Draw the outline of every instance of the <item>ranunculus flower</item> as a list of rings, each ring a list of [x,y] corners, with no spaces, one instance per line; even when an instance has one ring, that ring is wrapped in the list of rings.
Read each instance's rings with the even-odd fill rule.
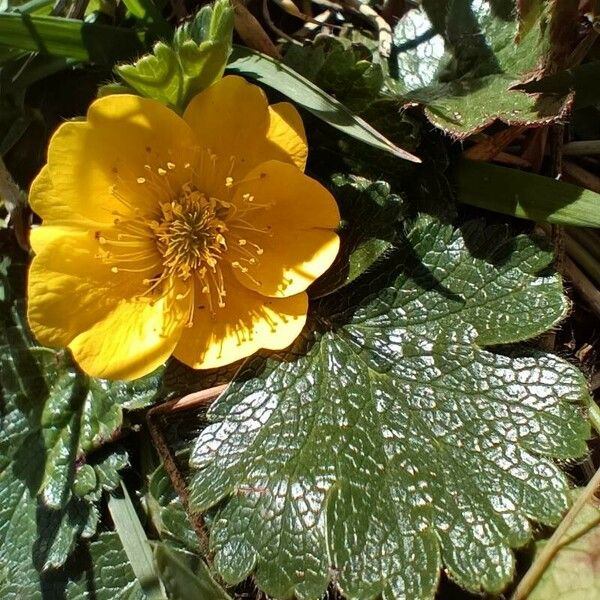
[[[47,163],[32,185],[29,202],[44,223],[32,231],[31,242],[35,254],[29,274],[29,324],[40,343],[53,347],[69,347],[83,370],[96,377],[132,379],[150,372],[172,355],[193,368],[214,368],[248,356],[260,348],[283,349],[298,336],[305,322],[308,304],[306,288],[331,265],[339,249],[339,212],[334,198],[320,184],[303,173],[308,151],[302,122],[295,108],[286,102],[269,106],[262,90],[239,77],[229,76],[197,95],[181,116],[155,101],[131,95],[112,95],[94,101],[85,120],[63,123],[50,140]]]

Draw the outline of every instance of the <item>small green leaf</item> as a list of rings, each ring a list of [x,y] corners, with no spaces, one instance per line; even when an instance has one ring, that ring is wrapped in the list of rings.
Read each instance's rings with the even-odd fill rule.
[[[199,541],[179,497],[172,486],[171,481],[162,463],[152,475],[148,484],[149,498],[154,525],[163,540],[167,540],[173,544],[196,553],[200,551]]]
[[[83,497],[87,495],[95,489],[97,485],[97,477],[94,468],[90,465],[84,464],[76,471],[73,487],[73,493],[78,497]]]
[[[135,576],[117,533],[113,532],[102,532],[96,541],[90,545],[91,562],[88,569],[79,580],[69,583],[66,592],[66,600],[90,600],[90,589],[93,590],[93,600],[147,600],[147,596],[143,592],[138,581]]]
[[[139,54],[143,47],[140,39],[133,30],[100,24],[91,24],[77,20],[48,16],[39,16],[23,14],[0,13],[0,46],[9,47],[104,65],[111,65],[118,61],[127,60]]]
[[[553,254],[535,239],[508,236],[505,227],[485,228],[481,222],[468,223],[460,231],[424,217],[416,222],[389,261],[391,269],[363,286],[357,285],[317,302],[303,336],[288,351],[251,360],[207,414],[212,423],[199,435],[189,462],[196,470],[190,485],[190,506],[199,512],[211,508],[211,541],[217,572],[229,583],[239,582],[252,572],[259,587],[274,597],[320,597],[333,577],[346,596],[355,600],[374,598],[424,600],[433,598],[442,564],[452,579],[468,589],[500,592],[514,576],[513,547],[520,547],[533,537],[531,521],[555,525],[568,506],[568,480],[553,460],[567,460],[584,455],[589,428],[584,412],[589,399],[584,376],[565,360],[539,351],[497,346],[535,337],[560,321],[569,309],[559,277],[548,269]]]
[[[154,46],[153,53],[142,57],[134,64],[116,66],[115,71],[128,85],[141,95],[154,99],[181,112],[192,97],[222,77],[227,59],[231,51],[231,40],[233,28],[233,10],[228,0],[217,0],[212,9],[208,28],[195,28],[191,26],[177,30],[173,46],[160,41]],[[208,36],[200,41],[190,37],[196,33],[200,30]],[[205,23],[207,13],[205,9],[199,18]]]
[[[170,599],[175,600],[231,600],[231,598],[213,579],[206,563],[195,555],[169,548],[166,544],[157,543],[154,554],[160,575]]]
[[[456,175],[458,200],[463,203],[521,218],[537,221],[567,225],[591,227],[600,227],[600,194],[578,186],[531,173],[478,161],[462,160],[458,165]]]
[[[395,156],[409,161],[420,162],[418,158],[396,146],[384,136],[334,98],[287,66],[259,52],[244,47],[236,46],[226,70],[255,80],[277,90],[288,97],[296,104],[307,110],[333,127],[352,137]]]

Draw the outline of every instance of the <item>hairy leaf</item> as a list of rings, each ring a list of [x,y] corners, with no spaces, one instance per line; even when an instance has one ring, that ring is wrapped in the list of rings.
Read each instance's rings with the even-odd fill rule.
[[[338,174],[332,177],[332,191],[340,208],[342,219],[341,236],[342,244],[339,254],[328,272],[314,284],[311,290],[313,296],[323,296],[349,283],[368,270],[390,250],[398,229],[402,206],[400,197],[392,193],[388,184],[382,180],[374,182],[357,176],[346,176]]]
[[[423,2],[424,12],[412,10],[401,20],[395,33],[399,81],[396,88],[408,104],[415,103],[424,105],[427,117],[435,125],[456,137],[463,138],[482,129],[497,119],[509,124],[528,125],[548,123],[564,115],[572,98],[568,92],[558,96],[526,93],[513,89],[515,85],[531,79],[541,73],[549,46],[550,29],[545,12],[531,10],[527,17],[528,27],[520,31],[513,0],[500,0],[493,2],[486,0],[427,0]]]
[[[153,53],[144,56],[133,64],[116,66],[115,71],[129,86],[142,95],[154,99],[175,109],[182,111],[192,97],[222,77],[227,60],[231,50],[231,39],[233,27],[233,10],[228,0],[218,0],[212,8],[206,8],[198,14],[199,26],[189,25],[177,31],[173,45],[161,41],[154,46]],[[205,28],[208,13],[210,17],[210,24]],[[201,39],[196,39],[198,34],[205,36]]]
[[[216,569],[231,584],[253,572],[259,586],[274,597],[318,597],[333,579],[349,598],[430,599],[434,594],[442,564],[453,579],[469,589],[500,591],[513,577],[514,559],[511,549],[531,539],[531,520],[555,525],[568,505],[568,481],[553,460],[582,456],[589,431],[583,407],[589,401],[583,376],[567,362],[541,351],[494,348],[536,336],[556,324],[568,310],[558,276],[547,269],[552,255],[526,236],[508,237],[504,228],[485,228],[477,221],[457,230],[422,217],[390,260],[395,269],[364,289],[356,284],[354,295],[329,296],[314,308],[315,319],[292,349],[269,358],[252,360],[208,413],[213,422],[201,433],[192,451],[191,464],[197,470],[191,484],[191,506],[200,512],[219,505],[210,526]]]

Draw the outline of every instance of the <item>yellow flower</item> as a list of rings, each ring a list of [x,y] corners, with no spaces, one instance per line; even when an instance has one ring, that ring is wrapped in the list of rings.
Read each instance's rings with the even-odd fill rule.
[[[114,95],[98,99],[90,107],[86,120],[62,124],[50,141],[47,163],[32,185],[29,202],[44,224],[32,231],[31,242],[35,255],[29,274],[29,324],[40,343],[53,347],[69,347],[83,370],[96,377],[132,379],[149,373],[172,355],[193,368],[219,367],[247,356],[261,348],[284,349],[298,336],[305,323],[308,304],[306,288],[331,265],[339,249],[339,213],[334,198],[319,183],[303,174],[308,148],[300,115],[288,102],[269,106],[262,90],[239,77],[229,76],[194,97],[182,117],[155,101],[130,95]]]

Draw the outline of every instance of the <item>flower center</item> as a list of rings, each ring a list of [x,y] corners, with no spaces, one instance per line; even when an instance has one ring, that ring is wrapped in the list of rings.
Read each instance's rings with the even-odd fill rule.
[[[255,241],[256,236],[271,236],[270,227],[263,229],[253,225],[252,213],[268,208],[270,204],[256,202],[254,196],[247,193],[237,197],[235,204],[209,195],[202,191],[202,182],[210,178],[222,179],[222,195],[230,200],[235,184],[228,170],[219,167],[217,158],[209,149],[195,153],[193,163],[187,163],[182,167],[189,176],[189,180],[177,192],[171,184],[170,173],[178,168],[172,161],[154,170],[146,164],[144,176],[129,176],[124,178],[115,170],[117,183],[111,186],[110,193],[129,210],[127,215],[114,211],[114,227],[110,233],[99,231],[95,234],[100,246],[97,258],[110,265],[113,273],[122,272],[144,274],[143,283],[147,288],[141,296],[149,299],[164,294],[167,286],[173,286],[175,280],[185,281],[195,280],[199,291],[204,295],[210,312],[214,314],[216,307],[224,308],[226,293],[222,267],[224,262],[260,286],[262,282],[255,280],[250,271],[259,261],[264,249]],[[144,194],[139,194],[140,188],[145,188]],[[150,200],[155,208],[147,206]],[[231,156],[229,164],[234,164]]]
[[[163,265],[168,274],[175,275],[186,281],[193,274],[207,268],[214,269],[222,254],[228,248],[223,234],[228,230],[224,220],[229,208],[227,204],[215,198],[208,198],[191,183],[186,183],[179,196],[172,201],[161,204],[162,220],[150,223],[157,239],[157,248],[163,259]]]

